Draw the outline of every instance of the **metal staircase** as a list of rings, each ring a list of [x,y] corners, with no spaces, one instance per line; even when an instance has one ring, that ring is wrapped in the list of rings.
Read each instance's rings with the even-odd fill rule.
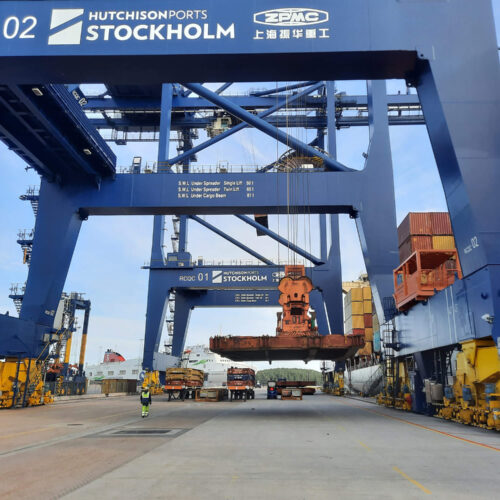
[[[36,217],[38,212],[39,196],[39,187],[37,186],[31,186],[27,189],[26,193],[20,196],[20,199],[24,201],[30,201],[35,217]]]
[[[47,341],[42,351],[36,360],[29,359],[19,360],[18,365],[23,364],[26,374],[25,384],[21,384],[21,390],[16,391],[14,398],[13,407],[17,408],[43,404],[44,400],[45,392],[44,384],[50,358],[50,349],[51,343]],[[17,372],[19,374],[20,365]],[[39,391],[38,395],[34,394]]]
[[[17,283],[17,284],[11,284],[9,298],[13,300],[17,312],[19,315],[21,308],[23,299],[26,286],[26,284]]]
[[[383,383],[386,394],[386,396],[392,400],[392,405],[394,405],[400,389],[398,386],[399,384],[399,363],[395,359],[395,352],[399,349],[398,338],[398,333],[396,329],[395,330],[394,319],[382,325],[383,358],[382,362],[383,372]]]

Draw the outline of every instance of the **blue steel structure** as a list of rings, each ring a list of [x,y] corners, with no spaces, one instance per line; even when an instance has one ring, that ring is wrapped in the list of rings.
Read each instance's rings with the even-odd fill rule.
[[[263,132],[282,139],[280,119],[250,114],[251,99],[266,99],[266,95],[247,96],[238,103],[198,84],[183,82],[292,80],[311,79],[305,82],[368,79],[370,143],[364,170],[354,171],[336,161],[332,148],[328,156],[295,139],[292,146],[303,156],[320,156],[326,169],[288,173],[293,180],[307,186],[306,192],[295,193],[290,203],[298,213],[349,214],[355,218],[378,313],[383,318],[382,302],[392,295],[392,270],[397,264],[393,187],[388,125],[396,119],[388,118],[384,79],[403,78],[416,89],[446,197],[464,276],[464,280],[396,319],[399,355],[414,355],[419,359],[415,387],[426,377],[432,352],[465,338],[500,337],[496,316],[500,306],[500,226],[499,213],[500,163],[500,69],[490,0],[459,0],[422,2],[411,0],[360,0],[258,1],[235,6],[227,0],[169,2],[169,12],[159,0],[145,0],[140,6],[109,0],[96,4],[88,0],[56,2],[44,1],[1,2],[2,42],[0,46],[1,91],[0,138],[42,174],[39,207],[29,277],[19,319],[0,316],[1,355],[24,353],[32,357],[40,350],[42,336],[50,330],[83,219],[96,215],[155,214],[154,242],[162,240],[161,217],[167,215],[281,213],[289,204],[286,182],[279,171],[217,174],[189,173],[188,161],[194,150],[183,151],[183,158],[168,159],[167,146],[170,129],[197,128],[196,116],[187,111],[183,117],[170,120],[174,98],[199,107],[199,99],[174,93],[175,84],[165,83],[158,94],[159,82],[179,82],[210,106],[219,107]],[[155,174],[116,174],[113,155],[94,127],[110,126],[88,118],[59,84],[71,81],[84,82],[104,81],[118,88],[143,87],[141,101],[156,109],[160,100],[160,124],[148,123],[151,131],[159,125],[159,172]],[[334,247],[326,264],[317,265],[315,281],[329,306],[338,290],[326,291],[333,275],[328,263],[337,261]],[[327,91],[326,121],[329,139],[343,123],[334,119],[338,113],[334,93]],[[184,249],[162,268],[190,268],[190,257]],[[214,182],[211,196],[198,197],[193,187]],[[125,113],[117,127],[141,126]],[[90,107],[138,105],[116,102],[89,102]],[[157,243],[153,245],[152,262],[162,260]],[[171,164],[182,162],[182,173],[173,175]],[[403,102],[415,104],[415,96],[397,96]],[[224,181],[233,183],[233,191],[224,191]],[[320,259],[323,263],[327,250],[323,242]],[[318,112],[316,127],[326,119]],[[289,28],[292,16],[297,27]],[[284,18],[274,9],[284,9]],[[412,122],[423,123],[421,115]],[[187,22],[186,10],[193,12]]]

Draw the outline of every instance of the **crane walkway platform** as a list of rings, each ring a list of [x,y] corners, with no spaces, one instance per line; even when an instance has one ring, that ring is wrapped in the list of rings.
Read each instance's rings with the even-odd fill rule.
[[[163,396],[154,398],[149,418],[141,419],[138,397],[89,400],[50,406],[0,411],[0,498],[39,498],[102,499],[134,498],[191,499],[330,499],[334,498],[399,499],[441,498],[446,499],[495,498],[500,488],[500,436],[494,432],[383,408],[361,401],[318,394],[299,401],[266,400],[264,390],[258,390],[254,401],[245,402],[197,403],[193,401],[167,402]]]

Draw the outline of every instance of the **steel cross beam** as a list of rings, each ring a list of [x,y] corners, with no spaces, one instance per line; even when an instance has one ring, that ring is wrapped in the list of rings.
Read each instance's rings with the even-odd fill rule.
[[[289,249],[305,258],[311,262],[316,265],[320,265],[325,263],[325,262],[299,247],[283,237],[266,227],[246,215],[236,215],[236,217],[258,230],[264,233],[268,236],[277,241],[281,244],[288,247]]]
[[[126,116],[121,118],[89,118],[89,122],[93,124],[99,131],[112,130],[131,133],[130,142],[137,140],[146,142],[148,139],[144,136],[139,139],[134,138],[133,133],[158,133],[160,116],[146,115],[141,115],[139,122]],[[327,124],[326,116],[292,115],[281,115],[266,117],[265,121],[278,128],[302,128],[311,129],[326,128]],[[216,121],[216,117],[179,117],[174,114],[172,118],[172,130],[181,130],[187,127],[199,129],[205,129]],[[399,116],[389,115],[389,126],[425,125],[425,120],[423,114],[409,114]],[[368,116],[342,116],[336,119],[336,127],[341,128],[369,126]],[[104,140],[114,140],[108,136]]]
[[[220,96],[199,84],[193,83],[184,83],[183,85],[202,97],[203,97],[224,109],[230,113],[289,147],[293,148],[297,151],[304,155],[312,157],[318,157],[322,159],[326,167],[334,171],[350,171],[351,169],[334,160],[327,155],[313,148],[299,140],[272,126],[264,120],[250,113],[235,105],[229,100],[222,96]]]
[[[112,94],[108,97],[96,96],[88,96],[84,111],[89,112],[119,112],[124,113],[141,111],[150,113],[160,111],[160,98],[154,97],[131,97]],[[323,109],[326,105],[326,98],[322,96],[303,96],[299,101],[292,99],[297,93],[283,94],[272,97],[260,97],[252,94],[248,96],[234,95],[227,95],[223,96],[234,104],[248,111],[264,110],[276,105],[276,98],[288,98],[288,108],[294,111]],[[173,111],[212,111],[220,108],[206,99],[198,97],[186,98],[179,95],[173,95]],[[397,94],[388,96],[388,111],[394,112],[411,111],[422,111],[418,95],[413,94]],[[343,111],[367,111],[367,95],[335,95],[335,107]]]
[[[268,259],[244,244],[219,229],[218,228],[195,215],[188,216],[193,220],[197,222],[201,225],[230,242],[264,263],[268,265],[274,265],[274,263]]]
[[[195,154],[220,141],[247,127],[250,124],[243,122],[220,134],[194,147],[188,151],[181,154],[169,160],[167,164],[173,165],[191,157]],[[317,82],[317,83],[303,91],[287,99],[285,99],[259,114],[258,117],[263,118],[270,115],[284,107],[289,102],[293,102],[305,96],[310,94],[320,88],[323,84],[323,82]]]
[[[235,82],[228,82],[226,83],[225,83],[221,86],[215,91],[216,94],[220,94],[223,92],[233,84]]]
[[[261,91],[251,92],[251,95],[259,97],[268,95],[273,94],[277,94],[282,92],[296,89],[305,87],[313,84],[316,82],[310,81],[306,82],[302,82],[294,84],[287,86],[283,86],[272,89]]]

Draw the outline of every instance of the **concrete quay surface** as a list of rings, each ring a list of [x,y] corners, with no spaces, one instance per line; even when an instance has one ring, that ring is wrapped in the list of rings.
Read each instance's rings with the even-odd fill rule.
[[[328,499],[418,499],[430,497],[444,499],[500,499],[500,435],[494,432],[384,408],[362,401],[319,394],[296,401],[266,400],[264,391],[257,391],[256,399],[244,402],[197,403],[193,401],[169,402],[162,396],[154,398],[149,418],[141,419],[138,396],[78,401],[42,407],[0,411],[0,498],[137,499],[291,500]]]

